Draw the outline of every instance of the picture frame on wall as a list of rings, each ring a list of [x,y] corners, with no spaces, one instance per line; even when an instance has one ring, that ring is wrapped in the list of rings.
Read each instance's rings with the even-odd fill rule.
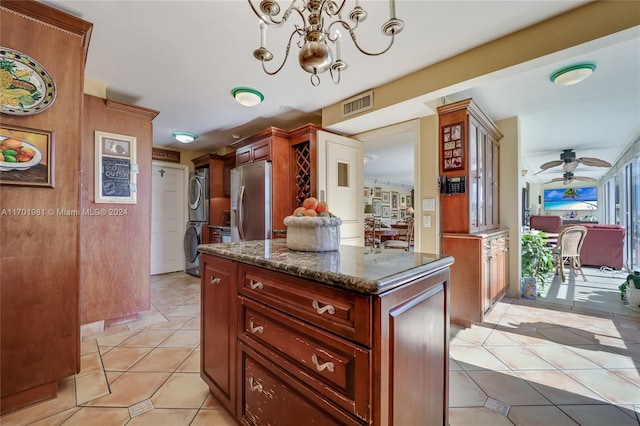
[[[374,191],[373,196],[375,198],[381,198],[382,194],[382,188],[380,187],[374,187]]]
[[[382,215],[382,204],[380,199],[374,199],[373,198],[372,203],[374,210],[373,217],[381,217]]]
[[[384,206],[383,204],[382,209],[382,217],[385,218],[389,218],[390,216],[390,211],[389,206]]]
[[[108,203],[137,204],[136,176],[138,171],[138,166],[136,162],[136,137],[99,131],[95,131],[95,203]]]
[[[442,163],[442,169],[445,171],[463,169],[464,167],[464,154],[462,146],[462,142],[464,135],[464,123],[460,122],[452,125],[442,127],[441,144],[442,142],[441,151],[442,155],[441,159]]]
[[[382,194],[382,203],[385,204],[389,204],[390,202],[390,192],[388,191],[383,191]]]
[[[400,200],[399,207],[402,208],[406,207],[406,196],[401,194],[400,196]]]
[[[407,196],[406,197],[406,207],[412,207],[413,205],[412,201],[412,197],[409,195]]]
[[[399,193],[397,192],[391,192],[391,209],[397,210],[399,206]]]
[[[50,131],[40,130],[2,124],[0,128],[0,144],[2,148],[0,160],[0,185],[12,185],[46,187],[54,188],[54,133]]]

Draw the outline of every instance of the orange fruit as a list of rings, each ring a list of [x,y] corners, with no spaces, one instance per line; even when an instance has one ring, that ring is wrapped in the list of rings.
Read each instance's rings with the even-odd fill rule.
[[[314,197],[309,197],[304,200],[302,204],[305,209],[310,209],[315,210],[317,206],[318,202],[318,200]]]
[[[303,207],[299,207],[295,209],[293,213],[293,216],[302,216],[304,212],[306,209]]]
[[[311,209],[306,209],[303,214],[305,216],[315,217],[317,216],[317,212],[315,210]]]
[[[317,205],[315,210],[319,213],[324,212],[328,212],[329,210],[329,208],[327,202],[323,201],[319,201]]]

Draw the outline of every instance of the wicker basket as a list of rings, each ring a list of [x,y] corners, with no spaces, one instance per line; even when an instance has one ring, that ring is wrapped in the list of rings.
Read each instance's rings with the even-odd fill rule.
[[[640,311],[640,289],[635,288],[634,282],[632,279],[627,282],[626,297],[629,304],[629,308],[636,311]]]
[[[288,248],[293,250],[314,252],[335,251],[339,250],[340,238],[340,226],[342,222],[340,218],[336,217],[304,217],[286,216],[283,223],[287,226],[287,232],[286,243]]]

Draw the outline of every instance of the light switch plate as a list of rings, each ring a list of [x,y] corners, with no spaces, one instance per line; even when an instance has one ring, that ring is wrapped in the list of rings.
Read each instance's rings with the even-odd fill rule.
[[[427,215],[424,215],[423,218],[423,227],[427,228],[431,227],[431,216]]]
[[[422,207],[423,211],[434,211],[435,209],[435,199],[430,198],[426,198],[422,200]]]

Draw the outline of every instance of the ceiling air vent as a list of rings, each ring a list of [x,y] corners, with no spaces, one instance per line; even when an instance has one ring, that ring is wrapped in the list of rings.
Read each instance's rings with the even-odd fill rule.
[[[348,117],[369,110],[373,108],[373,91],[369,91],[365,93],[349,99],[342,103],[342,117]]]

